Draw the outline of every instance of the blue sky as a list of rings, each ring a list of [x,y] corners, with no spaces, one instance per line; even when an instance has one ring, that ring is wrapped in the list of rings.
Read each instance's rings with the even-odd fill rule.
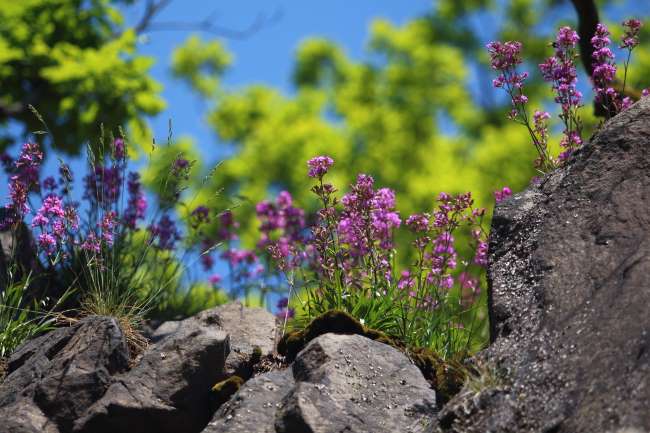
[[[288,93],[292,92],[290,80],[295,50],[302,39],[311,36],[322,36],[334,40],[342,46],[348,55],[354,58],[362,57],[370,23],[375,18],[384,18],[396,24],[401,24],[430,10],[433,2],[429,0],[340,0],[318,1],[284,0],[242,0],[226,2],[211,0],[175,0],[157,17],[156,22],[197,22],[214,13],[216,25],[232,29],[247,29],[259,15],[268,17],[279,15],[277,20],[268,23],[246,39],[219,38],[233,55],[234,63],[224,78],[224,85],[230,88],[256,83],[271,85]],[[206,105],[184,85],[172,77],[169,68],[172,51],[186,39],[192,32],[180,31],[155,31],[145,35],[141,42],[140,52],[156,58],[156,64],[153,68],[153,77],[164,86],[163,96],[169,107],[152,121],[154,133],[160,143],[165,141],[168,129],[168,120],[172,120],[175,136],[191,135],[202,149],[214,148],[216,138],[204,122]],[[137,23],[142,15],[142,5],[122,10],[128,23]],[[205,39],[215,36],[208,33],[203,33]]]

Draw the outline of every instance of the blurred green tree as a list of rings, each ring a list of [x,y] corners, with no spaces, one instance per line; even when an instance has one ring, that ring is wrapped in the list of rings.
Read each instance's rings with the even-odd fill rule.
[[[553,52],[549,44],[559,24],[576,26],[577,16],[570,2],[552,0],[472,1],[438,0],[428,14],[399,27],[380,19],[372,22],[366,60],[351,60],[337,44],[321,38],[306,39],[297,50],[293,76],[294,92],[289,96],[262,84],[232,91],[218,86],[218,75],[226,71],[229,59],[222,45],[192,37],[175,52],[172,69],[211,103],[206,117],[220,143],[229,144],[228,157],[207,183],[199,186],[206,202],[213,191],[223,188],[227,192],[209,204],[224,209],[228,198],[239,194],[251,204],[287,188],[303,207],[315,208],[305,163],[312,156],[325,153],[336,159],[332,182],[344,188],[359,171],[373,175],[379,185],[397,190],[398,206],[403,215],[431,209],[435,195],[441,191],[456,193],[472,190],[479,205],[488,206],[493,202],[492,191],[507,184],[515,190],[523,189],[536,173],[533,167],[535,151],[522,127],[507,120],[508,102],[492,89],[492,76],[484,45],[490,39],[519,40],[525,44],[526,68],[532,73],[526,85],[531,106],[548,109],[553,97],[537,71],[536,65]],[[256,224],[253,206],[240,206],[244,244],[252,245]],[[587,133],[598,123],[589,108],[582,111]],[[588,83],[582,86],[587,93],[585,105],[589,105]],[[598,2],[603,8],[613,2]],[[641,56],[645,70],[648,62]]]
[[[118,7],[131,4],[135,0],[1,0],[0,5],[0,97],[0,148],[8,146],[18,135],[43,128],[28,106],[34,106],[45,120],[53,138],[55,147],[69,153],[77,153],[89,139],[96,136],[99,123],[143,129],[143,116],[158,114],[165,106],[160,94],[161,86],[150,77],[149,70],[154,60],[138,54],[136,48],[137,36],[135,28],[126,28]],[[17,128],[10,128],[12,121]]]

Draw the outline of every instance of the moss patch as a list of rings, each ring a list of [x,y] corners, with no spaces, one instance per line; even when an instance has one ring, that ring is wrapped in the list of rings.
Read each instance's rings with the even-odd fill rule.
[[[224,403],[230,399],[240,388],[245,382],[240,376],[234,375],[227,379],[217,383],[213,386],[211,390],[213,403],[216,408],[220,407]]]
[[[312,340],[321,335],[328,333],[361,335],[372,340],[386,344],[403,352],[420,370],[425,378],[436,391],[439,406],[444,405],[447,401],[461,390],[467,374],[467,367],[462,363],[468,354],[459,354],[455,359],[445,360],[432,350],[423,348],[409,348],[402,341],[383,332],[365,327],[356,319],[348,313],[336,310],[331,310],[315,318],[302,330],[295,330],[288,333],[281,339],[278,345],[278,352],[286,358],[288,362],[293,362],[300,351]]]

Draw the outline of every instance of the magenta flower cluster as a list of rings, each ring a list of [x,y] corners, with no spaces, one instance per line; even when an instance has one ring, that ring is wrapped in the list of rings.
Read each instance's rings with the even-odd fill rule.
[[[493,193],[496,203],[499,203],[504,200],[512,196],[512,192],[510,188],[506,186],[505,186],[500,190],[494,191],[494,193]]]
[[[510,95],[510,99],[513,107],[509,115],[510,118],[515,119],[525,113],[525,105],[528,101],[527,97],[523,92],[524,81],[528,78],[528,72],[518,73],[517,66],[522,63],[521,51],[522,49],[522,43],[515,41],[510,41],[506,42],[491,42],[486,46],[490,55],[492,69],[499,71],[501,73],[493,81],[494,88],[503,88]]]
[[[7,216],[2,223],[3,227],[8,227],[22,220],[24,216],[31,211],[28,200],[29,194],[33,192],[40,192],[40,186],[39,177],[40,167],[43,160],[43,154],[38,144],[32,143],[25,143],[22,148],[19,156],[17,160],[12,162],[10,157],[5,158],[5,166],[10,176],[9,186],[10,202],[6,206],[7,212]]]
[[[578,35],[572,28],[566,26],[559,29],[553,44],[555,50],[554,55],[539,65],[543,79],[550,83],[555,95],[555,102],[561,106],[560,118],[564,124],[563,137],[560,144],[563,149],[556,161],[548,152],[548,121],[551,115],[544,111],[536,111],[530,123],[525,105],[529,99],[524,95],[523,84],[528,76],[527,72],[519,73],[516,67],[522,63],[522,44],[516,41],[502,42],[490,42],[487,46],[492,68],[500,73],[493,81],[494,88],[503,88],[509,96],[512,107],[508,117],[526,126],[533,143],[539,155],[535,166],[544,172],[554,168],[569,157],[574,151],[582,146],[582,123],[578,113],[583,96],[577,88],[577,70],[576,66]],[[595,33],[590,42],[593,47],[592,60],[592,79],[596,103],[603,107],[608,118],[632,105],[632,98],[624,96],[628,68],[631,52],[639,44],[639,34],[642,24],[639,20],[631,19],[623,23],[625,30],[620,47],[628,50],[621,96],[614,88],[613,84],[617,71],[613,53],[610,47],[609,31],[605,25],[598,24]]]
[[[616,91],[612,86],[617,70],[614,60],[615,56],[609,47],[611,42],[609,38],[609,31],[606,26],[602,24],[598,24],[595,34],[591,39],[591,43],[594,49],[592,56],[593,61],[592,63],[593,71],[592,76],[596,102],[606,107],[617,99],[618,95]]]
[[[128,173],[126,189],[128,193],[127,204],[121,216],[119,212],[119,202],[122,192],[126,169],[124,140],[116,139],[113,143],[110,160],[106,166],[99,164],[84,179],[85,190],[83,196],[89,206],[88,213],[90,219],[81,224],[78,211],[79,203],[71,199],[73,177],[70,168],[62,162],[59,168],[59,179],[52,176],[45,177],[40,183],[40,169],[43,159],[43,153],[37,143],[26,143],[15,161],[5,154],[2,159],[5,169],[10,175],[9,194],[10,201],[6,206],[6,218],[2,222],[3,228],[9,228],[31,217],[29,224],[34,231],[39,249],[47,258],[59,260],[70,257],[75,248],[94,254],[101,253],[102,245],[111,246],[121,230],[137,230],[136,223],[145,217],[146,207],[146,199],[137,173]],[[30,195],[41,200],[38,209],[32,209],[30,205]]]
[[[487,262],[487,247],[484,230],[478,229],[485,210],[474,208],[471,194],[452,195],[441,193],[438,198],[438,205],[432,214],[422,213],[410,215],[403,224],[416,236],[413,242],[418,260],[412,267],[398,271],[395,266],[395,235],[402,225],[402,220],[396,208],[396,193],[388,188],[376,188],[374,178],[365,174],[359,174],[347,193],[338,200],[334,195],[337,189],[323,180],[333,161],[328,155],[310,159],[308,175],[320,181],[312,190],[322,202],[318,217],[308,233],[284,243],[282,235],[276,242],[269,242],[268,231],[281,228],[280,203],[289,203],[284,192],[279,195],[274,206],[272,202],[262,201],[257,208],[261,224],[260,246],[268,246],[274,260],[285,256],[276,252],[285,246],[290,256],[302,257],[288,266],[281,260],[275,260],[281,273],[299,269],[305,284],[311,281],[319,281],[319,287],[311,299],[326,299],[327,308],[354,308],[348,304],[355,296],[365,299],[390,296],[393,302],[409,310],[409,315],[430,312],[444,304],[447,294],[455,288],[461,292],[463,309],[472,304],[480,294],[480,284],[469,268],[474,265],[478,272]],[[456,245],[455,233],[465,226],[475,227],[470,237],[475,253],[470,260],[460,260]],[[288,295],[276,306],[281,319],[294,313],[287,307],[291,299]],[[299,223],[300,230],[304,233],[304,225]]]
[[[581,131],[582,125],[576,110],[581,106],[582,93],[576,88],[577,80],[577,73],[575,61],[578,56],[576,52],[576,46],[579,40],[578,34],[569,27],[561,27],[558,32],[555,43],[555,55],[549,58],[539,66],[540,70],[545,81],[550,82],[555,95],[555,102],[560,105],[562,111],[560,117],[564,124],[563,137],[559,145],[565,150],[559,155],[559,160],[566,160],[572,152],[582,145]],[[543,129],[540,116],[536,114],[534,118],[535,130]],[[545,131],[540,131],[540,136],[542,135],[546,138]]]
[[[316,178],[322,178],[328,171],[334,162],[332,158],[327,156],[318,156],[313,158],[308,161],[309,172],[308,173],[309,177]]]

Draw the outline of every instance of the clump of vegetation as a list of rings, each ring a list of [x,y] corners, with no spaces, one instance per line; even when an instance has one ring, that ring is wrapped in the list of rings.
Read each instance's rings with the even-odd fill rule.
[[[192,250],[210,216],[204,207],[199,206],[191,214],[193,225],[184,233],[179,227],[175,218],[175,207],[184,205],[182,195],[192,164],[180,154],[175,157],[164,175],[159,177],[161,198],[151,209],[138,173],[128,169],[128,151],[124,138],[114,138],[105,143],[103,133],[99,145],[88,148],[88,173],[83,179],[84,190],[80,202],[74,195],[75,180],[71,169],[61,160],[57,176],[40,176],[44,155],[38,143],[26,143],[15,160],[5,153],[1,159],[9,178],[10,202],[6,205],[0,228],[15,238],[28,227],[29,238],[34,240],[34,250],[21,274],[36,275],[41,283],[36,287],[29,279],[14,283],[14,274],[5,279],[8,283],[0,293],[0,317],[3,322],[2,357],[24,340],[51,327],[53,320],[36,307],[51,293],[53,285],[67,287],[70,300],[67,306],[71,315],[108,315],[118,319],[135,354],[146,348],[146,340],[137,332],[144,318],[153,315],[165,316],[165,311],[199,310],[224,302],[225,297],[212,295],[216,290],[210,286],[210,293],[201,292],[201,306],[182,295],[181,280],[185,259],[178,251]],[[53,293],[58,308],[68,296]],[[19,264],[9,263],[8,272]],[[16,260],[17,254],[12,254],[9,260]]]
[[[298,327],[331,310],[342,310],[369,327],[398,337],[412,347],[431,347],[446,358],[475,346],[477,337],[483,329],[483,320],[477,306],[482,293],[480,279],[487,255],[486,231],[481,225],[485,210],[473,207],[471,194],[451,195],[440,193],[434,212],[410,215],[404,222],[396,209],[396,196],[389,188],[375,188],[373,177],[361,173],[349,192],[339,199],[334,186],[326,182],[325,176],[335,161],[325,155],[309,160],[309,176],[317,181],[312,190],[322,203],[314,224],[306,230],[299,224],[293,225],[279,213],[270,210],[267,203],[257,208],[267,225],[278,229],[263,232],[263,239],[274,263],[287,280],[288,296],[281,305],[286,320],[298,311],[294,322]],[[404,228],[411,233],[413,250],[402,254],[411,259],[411,265],[400,269],[394,241],[395,232]],[[468,239],[469,258],[459,256],[456,238]],[[284,191],[277,201],[279,209],[291,197]],[[463,231],[467,236],[459,237]],[[319,322],[312,322],[312,328]]]
[[[553,45],[556,53],[540,64],[539,68],[544,80],[551,83],[556,103],[561,106],[562,138],[560,142],[561,153],[556,157],[550,153],[548,140],[549,136],[548,120],[552,117],[547,111],[535,111],[532,122],[527,109],[528,98],[524,92],[524,83],[528,76],[528,72],[518,72],[517,68],[523,61],[522,54],[523,44],[517,41],[492,42],[487,45],[493,69],[500,72],[493,82],[494,87],[503,89],[509,96],[512,106],[508,117],[516,122],[525,126],[538,153],[536,166],[543,174],[558,167],[576,150],[583,145],[582,122],[578,112],[582,105],[582,94],[577,87],[578,80],[576,61],[578,57],[577,46],[580,39],[577,32],[567,26],[559,29]],[[620,86],[616,83],[617,66],[614,60],[615,56],[610,47],[610,32],[604,24],[598,24],[590,41],[592,53],[591,76],[597,112],[602,113],[608,119],[631,106],[634,100],[626,94],[628,69],[632,52],[638,45],[642,22],[636,19],[630,19],[623,22],[624,30],[619,47],[626,51],[623,80]],[[642,95],[647,96],[649,92],[644,88]]]
[[[58,299],[54,305],[48,307],[34,300],[29,302],[26,295],[30,285],[30,278],[27,277],[21,281],[11,282],[0,291],[0,378],[2,374],[4,361],[20,344],[29,339],[53,328],[56,323],[56,315],[54,311],[59,304],[65,301],[67,294]]]

